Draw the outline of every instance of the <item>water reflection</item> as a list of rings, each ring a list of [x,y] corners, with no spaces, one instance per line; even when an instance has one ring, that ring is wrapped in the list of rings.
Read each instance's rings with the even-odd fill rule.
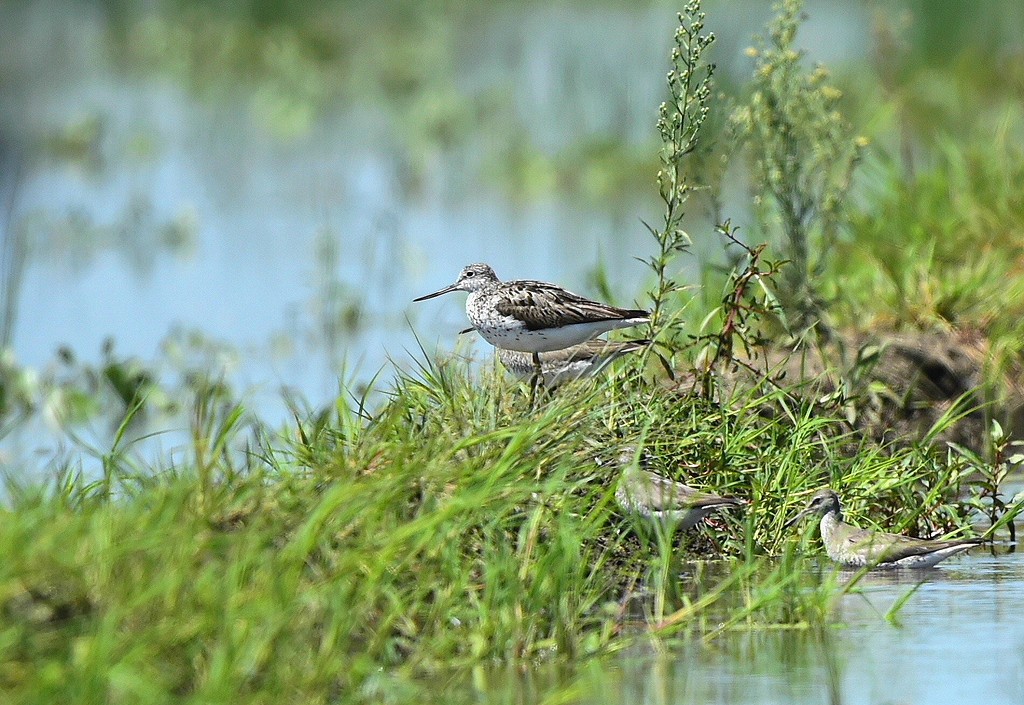
[[[712,645],[693,646],[681,652],[675,651],[645,658],[635,655],[627,656],[622,664],[623,687],[620,699],[614,702],[665,705],[680,703],[795,703],[800,702],[843,703],[842,682],[842,667],[836,647],[836,633],[827,629],[813,632],[797,631],[745,634],[726,637]],[[587,702],[602,703],[611,701],[596,698]]]
[[[694,643],[681,651],[630,653],[614,667],[622,672],[623,692],[613,700],[596,694],[587,703],[845,703],[1018,703],[1024,701],[1024,651],[1024,560],[1016,554],[995,557],[980,551],[935,570],[879,572],[863,576],[854,591],[841,598],[835,616],[839,626],[822,630],[727,634],[709,644]],[[885,614],[910,591],[916,590],[890,623]]]
[[[768,629],[726,632],[709,641],[693,638],[674,643],[640,638],[627,652],[569,669],[549,667],[477,675],[472,701],[489,703],[576,702],[591,705],[673,705],[705,703],[768,705],[853,705],[881,703],[924,703],[942,705],[975,702],[999,705],[1024,702],[1024,560],[1017,554],[994,556],[981,551],[933,570],[877,572],[862,576],[854,590],[840,599],[832,625],[817,629]],[[912,593],[901,606],[896,619],[887,620],[885,614]]]

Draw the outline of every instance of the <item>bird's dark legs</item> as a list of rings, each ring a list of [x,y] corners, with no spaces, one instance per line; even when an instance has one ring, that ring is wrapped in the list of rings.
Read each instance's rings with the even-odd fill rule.
[[[538,389],[543,383],[543,378],[542,369],[538,352],[532,352],[532,359],[534,367],[534,373],[531,379],[531,385],[530,404],[532,408],[535,405]]]

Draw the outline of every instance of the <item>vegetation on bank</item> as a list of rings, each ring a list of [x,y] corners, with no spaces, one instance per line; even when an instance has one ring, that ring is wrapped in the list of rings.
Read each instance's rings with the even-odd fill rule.
[[[802,5],[791,0],[781,6],[757,71],[761,78],[788,71],[779,85],[758,85],[733,119],[768,187],[760,233],[768,237],[782,221],[786,242],[806,256],[758,247],[724,221],[719,230],[737,265],[696,293],[677,282],[678,258],[690,241],[682,226],[689,195],[705,186],[691,168],[714,97],[705,51],[711,44],[697,1],[687,5],[676,38],[670,100],[661,110],[663,221],[651,225],[654,334],[678,379],[668,381],[654,357],[624,364],[606,379],[566,386],[533,410],[521,390],[493,368],[476,375],[459,359],[424,359],[419,370],[401,373],[393,386],[321,411],[300,411],[281,437],[242,424],[242,410],[213,385],[198,385],[192,400],[192,456],[180,466],[145,468],[120,441],[101,453],[103,477],[85,479],[72,468],[42,485],[8,479],[8,504],[0,514],[0,686],[7,702],[385,702],[429,699],[440,686],[483,667],[609,655],[640,639],[709,638],[737,629],[817,629],[828,622],[833,601],[852,586],[805,556],[820,552],[783,526],[823,482],[840,491],[857,522],[922,536],[1007,528],[1019,506],[1007,505],[999,487],[1015,451],[1008,433],[994,423],[981,452],[929,442],[962,411],[954,407],[924,436],[899,445],[877,445],[849,422],[861,399],[837,392],[825,400],[765,364],[765,341],[819,341],[859,314],[906,324],[976,325],[1010,366],[1020,356],[1017,322],[998,320],[999,283],[1016,287],[1005,254],[1024,222],[1010,188],[1016,161],[998,158],[952,182],[964,186],[955,220],[935,183],[942,170],[920,171],[901,187],[856,193],[874,206],[847,210],[835,202],[855,167],[852,152],[863,147],[834,115],[838,96],[791,52]],[[692,535],[668,537],[617,511],[613,495],[623,446],[649,447],[657,470],[751,502],[745,510],[722,514]],[[909,259],[932,233],[915,216],[927,214],[977,244],[994,222],[1001,237],[985,239],[975,277],[949,281],[957,266],[950,241],[934,242],[923,261]],[[797,188],[809,175],[782,163],[778,133],[753,130],[765,121],[794,121],[799,153],[830,162],[837,172],[807,191]],[[146,403],[127,383],[125,425]],[[905,247],[883,248],[895,229],[907,235]],[[474,699],[469,689],[445,696],[449,702]],[[793,280],[782,258],[802,263]],[[969,158],[951,145],[948,164]],[[795,221],[784,216],[794,207],[811,215]],[[811,314],[827,318],[827,326],[808,325]],[[785,103],[800,98],[805,117]]]
[[[290,447],[261,446],[240,466],[226,453],[231,427],[195,441],[210,451],[204,464],[144,477],[113,458],[106,481],[88,484],[67,477],[56,487],[18,489],[2,519],[3,663],[0,679],[10,702],[167,700],[284,702],[424,698],[434,678],[449,678],[469,666],[610,654],[650,630],[661,637],[780,625],[806,627],[827,621],[831,602],[843,589],[829,569],[809,572],[783,522],[801,508],[808,492],[827,480],[846,494],[852,516],[918,534],[942,533],[971,523],[960,498],[977,467],[919,448],[890,453],[868,447],[852,454],[831,420],[815,416],[778,392],[732,400],[728,408],[621,377],[611,384],[569,388],[532,414],[523,393],[495,374],[473,382],[459,363],[441,362],[399,382],[388,405],[368,421],[342,405],[331,416],[297,424]],[[751,500],[747,511],[721,515],[710,529],[674,540],[659,536],[616,511],[612,495],[620,470],[614,462],[624,442],[647,442],[663,472],[685,465],[691,482]],[[771,402],[788,409],[783,417],[767,421],[761,412]]]

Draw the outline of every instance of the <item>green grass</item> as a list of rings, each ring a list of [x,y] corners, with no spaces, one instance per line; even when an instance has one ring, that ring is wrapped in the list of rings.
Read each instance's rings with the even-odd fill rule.
[[[340,406],[333,418],[306,419],[291,430],[295,442],[251,454],[242,468],[226,454],[208,453],[206,464],[141,478],[121,467],[108,478],[109,492],[68,480],[61,490],[11,487],[11,507],[0,516],[0,684],[7,702],[354,702],[423,697],[441,679],[465,677],[477,666],[502,663],[577,663],[584,657],[613,653],[650,633],[663,640],[773,627],[802,628],[823,624],[842,589],[826,572],[807,571],[796,538],[781,525],[801,507],[804,494],[827,480],[848,493],[851,512],[923,533],[967,525],[958,508],[961,475],[936,473],[935,456],[923,451],[845,453],[834,423],[792,406],[778,420],[766,420],[759,411],[786,398],[749,394],[721,406],[640,381],[630,369],[609,382],[570,388],[531,412],[524,392],[492,374],[474,380],[463,364],[441,361],[399,381],[387,401],[367,421]],[[660,470],[669,471],[686,461],[688,481],[752,500],[749,509],[718,516],[714,527],[661,543],[617,511],[612,496],[619,469],[613,462],[622,446],[643,439],[652,449]],[[214,424],[196,447],[223,448],[238,428]],[[921,503],[917,489],[925,478],[934,485]]]

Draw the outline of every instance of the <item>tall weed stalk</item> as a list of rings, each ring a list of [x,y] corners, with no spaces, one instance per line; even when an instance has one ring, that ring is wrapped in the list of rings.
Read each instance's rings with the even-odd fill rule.
[[[662,140],[661,165],[657,175],[660,197],[664,207],[662,223],[658,228],[644,223],[657,244],[657,252],[645,261],[656,276],[656,282],[649,294],[653,304],[649,335],[652,339],[658,337],[672,349],[679,349],[677,331],[682,323],[670,308],[671,297],[685,288],[673,270],[677,255],[688,250],[691,243],[690,237],[682,228],[685,204],[695,186],[688,177],[686,167],[689,158],[696,150],[702,135],[702,127],[709,116],[714,66],[705,56],[715,39],[714,33],[704,33],[705,14],[701,9],[700,0],[690,0],[678,17],[679,22],[671,55],[672,66],[667,76],[670,98],[659,107],[658,129]]]
[[[775,6],[776,14],[768,29],[768,39],[749,52],[755,59],[753,89],[747,102],[733,111],[730,121],[734,133],[747,146],[758,222],[766,234],[777,234],[781,240],[780,251],[790,262],[777,295],[791,315],[790,322],[798,332],[816,324],[824,312],[826,303],[819,279],[831,252],[847,223],[846,206],[855,169],[867,140],[852,135],[850,127],[838,108],[842,92],[828,83],[829,71],[819,64],[808,72],[804,67],[804,52],[796,48],[796,36],[803,18],[803,0],[785,0]]]

